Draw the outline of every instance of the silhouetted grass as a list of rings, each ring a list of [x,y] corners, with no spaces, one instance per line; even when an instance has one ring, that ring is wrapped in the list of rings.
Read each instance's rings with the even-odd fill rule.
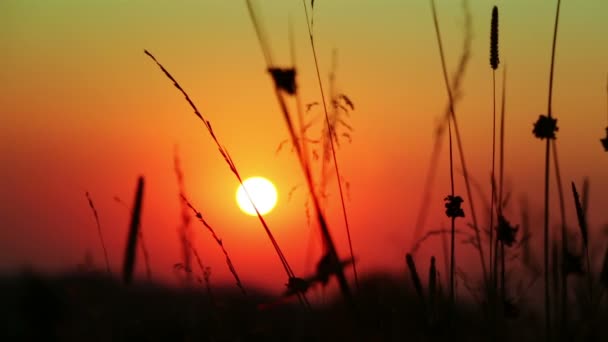
[[[553,119],[552,112],[553,81],[554,77],[555,56],[561,0],[558,0],[555,21],[550,65],[549,88],[547,115],[546,117],[541,115],[535,125],[534,133],[538,137],[546,140],[545,155],[544,213],[544,240],[545,288],[545,337],[548,341],[552,340],[551,331],[551,312],[550,289],[550,280],[549,257],[550,253],[549,214],[549,180],[550,174],[549,170],[551,146],[551,140],[555,138],[555,130],[557,132],[556,119]]]
[[[314,208],[326,252],[320,260],[328,260],[332,270],[332,274],[336,275],[341,292],[347,301],[351,306],[351,313],[356,314],[352,293],[341,265],[341,261],[338,254],[324,214],[321,209],[320,203],[314,187],[314,183],[308,157],[298,139],[297,130],[293,121],[286,103],[286,96],[298,97],[296,78],[296,71],[295,66],[288,68],[282,68],[278,67],[274,64],[267,39],[250,0],[246,1],[249,15],[265,58],[266,68],[273,81],[275,95],[299,162],[302,169]],[[297,110],[301,110],[300,105]]]
[[[506,72],[504,67],[500,127],[498,186],[495,173],[496,141],[496,70],[499,64],[498,47],[498,9],[492,11],[490,62],[493,72],[493,111],[491,197],[483,211],[489,211],[489,264],[485,263],[482,239],[473,204],[472,187],[484,197],[467,170],[454,107],[461,95],[460,85],[470,56],[471,19],[465,4],[465,35],[463,51],[453,80],[449,80],[435,3],[430,0],[444,82],[448,95],[448,107],[438,129],[431,157],[431,166],[436,165],[444,132],[449,132],[450,193],[445,199],[445,213],[451,221],[450,229],[427,230],[421,238],[435,169],[431,168],[425,181],[423,199],[410,250],[405,257],[409,278],[375,274],[364,276],[358,281],[336,154],[333,144],[335,134],[325,102],[312,32],[313,22],[304,3],[309,35],[324,107],[328,135],[339,186],[351,257],[343,261],[339,257],[316,191],[309,158],[295,67],[278,67],[272,59],[269,43],[250,1],[246,2],[274,87],[276,97],[306,181],[325,247],[314,274],[301,278],[295,276],[262,216],[258,216],[288,275],[288,291],[277,297],[249,289],[247,297],[217,285],[212,291],[209,267],[205,267],[184,229],[180,230],[184,263],[175,263],[174,268],[193,275],[189,254],[194,255],[207,288],[170,289],[151,283],[132,283],[143,200],[143,177],[139,177],[125,251],[122,284],[110,276],[94,272],[51,277],[29,274],[0,280],[0,327],[0,340],[80,341],[94,339],[120,341],[159,340],[186,341],[198,340],[209,341],[331,341],[342,340],[387,341],[405,340],[440,341],[452,340],[479,341],[497,340],[522,342],[559,337],[565,340],[608,341],[608,332],[602,325],[608,317],[608,310],[603,300],[608,287],[608,247],[599,274],[593,271],[589,249],[590,231],[586,216],[588,205],[588,182],[584,182],[582,202],[573,182],[572,189],[587,269],[568,243],[565,203],[555,138],[557,121],[552,114],[553,75],[560,4],[558,0],[553,40],[547,114],[539,117],[533,131],[536,137],[546,139],[543,222],[544,288],[543,315],[537,315],[531,299],[538,294],[530,289],[539,274],[529,240],[536,233],[530,220],[528,204],[522,204],[521,231],[503,215],[508,196],[503,193],[504,175]],[[429,238],[451,236],[446,275],[449,293],[444,294],[434,255],[430,259],[428,282],[424,284],[414,259],[416,251]],[[187,227],[190,221],[188,210],[206,227],[222,250],[228,267],[241,291],[245,290],[221,239],[185,195],[183,176],[176,154],[175,165],[182,207],[182,227]],[[464,235],[463,244],[470,244],[479,252],[484,287],[480,288],[466,270],[456,264],[456,234]],[[473,222],[467,225],[473,230],[456,229],[456,218],[464,217],[463,200],[455,191],[452,138],[455,136]],[[228,152],[185,91],[153,55],[145,51],[184,96],[213,139],[221,155],[241,184],[241,176]],[[554,161],[561,217],[561,237],[551,236],[549,230],[549,169],[551,156]],[[324,289],[333,275],[338,279],[342,298],[332,296],[328,302],[312,309],[304,296],[319,283]],[[353,264],[357,292],[352,293],[343,270]],[[96,209],[88,193],[88,200],[95,217],[109,273],[109,264]],[[298,128],[286,103],[293,98],[297,102]],[[469,292],[470,298],[455,301],[457,286]],[[285,297],[297,295],[305,307],[293,306]],[[588,287],[581,286],[575,275],[587,275]],[[492,310],[492,324],[488,324],[487,304]],[[497,292],[500,259],[500,298]],[[345,105],[352,107],[352,102],[344,96]],[[531,272],[518,272],[517,265]],[[353,313],[357,317],[353,320],[346,316]]]
[[[295,275],[274,236],[260,213],[247,189],[243,185],[243,180],[235,164],[227,150],[219,141],[208,120],[206,120],[185,91],[167,70],[156,59],[151,53],[144,49],[145,54],[149,56],[167,77],[172,81],[174,86],[180,91],[193,110],[195,115],[202,121],[208,132],[218,148],[220,153],[232,172],[243,187],[247,196],[255,210],[257,215],[279,258],[289,278],[295,278]],[[307,300],[305,294],[297,294],[303,305],[307,306],[309,305]],[[276,73],[283,77],[290,72],[277,72]]]
[[[488,341],[489,328],[479,325],[484,315],[475,307],[462,302],[454,306],[454,326],[448,330],[442,321],[429,327],[418,297],[404,285],[406,277],[379,273],[364,275],[355,297],[361,313],[357,331],[353,329],[354,321],[344,318],[349,306],[338,298],[330,298],[327,304],[310,311],[289,303],[268,307],[259,305],[274,301],[273,295],[251,288],[248,296],[243,296],[238,292],[219,287],[215,289],[213,305],[204,290],[197,288],[173,288],[153,283],[136,282],[128,286],[99,273],[74,273],[47,277],[29,272],[8,278],[0,276],[0,299],[3,304],[0,308],[0,339],[4,341],[31,340],[35,338],[40,341],[285,341],[410,341],[444,341],[449,340]],[[510,341],[536,341],[535,331],[539,328],[533,316],[511,321]],[[607,337],[606,332],[598,330],[598,340]],[[602,310],[600,318],[608,317]]]
[[[146,272],[146,276],[148,281],[152,281],[152,273],[151,269],[149,253],[146,244],[142,227],[138,231],[138,244],[140,248],[144,261]],[[121,198],[117,196],[114,196],[114,200],[118,203],[122,205],[126,210],[130,212],[131,210],[127,204],[123,202]]]
[[[312,25],[312,20],[309,20],[308,10],[306,5],[306,1],[302,0],[302,3],[305,13],[310,43],[314,60],[315,68],[321,96],[325,117],[327,133],[327,139],[331,148],[331,153],[337,180],[342,210],[347,236],[351,260],[355,258],[354,255],[351,237],[350,227],[347,214],[343,188],[342,185],[342,180],[336,154],[336,148],[334,142],[334,137],[338,136],[334,133],[334,128],[330,122],[325,95],[321,79],[319,68],[318,59],[315,46]],[[358,288],[358,277],[356,265],[354,261],[352,265],[355,284]],[[311,8],[314,12],[314,0],[311,3]]]
[[[88,191],[85,194],[87,198],[88,202],[89,205],[93,213],[96,223],[99,237],[103,252],[108,274],[111,274],[111,271],[107,251],[104,240],[98,214],[91,197]]]
[[[135,266],[136,251],[138,232],[140,228],[141,217],[143,201],[144,187],[144,177],[140,176],[138,180],[129,228],[126,243],[124,258],[122,278],[125,284],[129,284],[132,279]]]
[[[453,166],[451,148],[451,124],[453,124],[457,143],[461,166],[463,170],[465,185],[473,222],[473,229],[475,233],[476,241],[476,248],[479,253],[481,266],[485,285],[489,289],[488,276],[482,243],[481,242],[480,227],[477,220],[473,198],[462,144],[462,140],[458,126],[455,111],[453,94],[448,77],[444,51],[437,16],[435,2],[431,0],[431,6],[433,19],[442,67],[444,81],[450,105],[450,115],[448,121],[448,130],[450,137],[450,172],[452,196],[448,197],[452,203],[450,205],[455,203],[451,201],[460,197],[454,195]],[[454,280],[455,256],[454,249],[455,249],[454,236],[452,233],[451,262],[450,298],[452,303],[454,296]],[[466,19],[465,27],[467,27],[467,38],[465,42],[469,40],[471,21],[467,3],[465,0],[463,3]],[[452,220],[452,231],[454,231],[455,219],[458,216],[464,217],[464,212],[462,215],[448,215]],[[468,54],[468,43],[465,51],[465,55]]]

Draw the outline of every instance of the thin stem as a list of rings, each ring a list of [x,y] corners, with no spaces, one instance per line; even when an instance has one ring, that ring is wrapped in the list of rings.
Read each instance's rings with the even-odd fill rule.
[[[492,247],[494,235],[494,200],[496,191],[495,182],[495,163],[496,123],[496,97],[495,74],[495,68],[492,71],[492,85],[493,105],[492,138],[492,154],[491,177],[491,202],[489,214],[490,218],[490,223],[489,227],[490,231],[490,249],[489,253],[490,261],[490,265],[492,265],[493,251]]]
[[[551,61],[550,72],[549,85],[548,108],[548,115],[550,119],[552,116],[552,100],[553,90],[554,68],[555,54],[556,48],[557,36],[560,10],[561,0],[558,0],[555,20],[553,40],[552,47]]]
[[[174,86],[180,91],[187,101],[197,117],[201,120],[218,148],[220,153],[229,167],[231,171],[235,176],[245,191],[247,196],[254,208],[258,217],[278,256],[289,278],[294,278],[295,275],[290,266],[279,245],[263,217],[255,204],[246,188],[235,164],[227,150],[220,142],[212,128],[210,122],[205,119],[194,103],[186,92],[177,81],[151,53],[144,49],[145,54],[149,56],[167,77],[172,81]],[[305,294],[298,292],[298,297],[304,306],[308,307]],[[261,36],[261,30],[255,24],[261,46],[264,46],[264,41]],[[265,56],[270,63],[270,56],[267,46],[264,50]],[[299,152],[297,142],[294,143]],[[253,17],[253,12],[251,9],[251,14]]]
[[[457,144],[459,151],[460,160],[463,170],[464,177],[467,196],[469,198],[477,246],[480,256],[480,261],[482,268],[485,285],[488,286],[488,276],[479,229],[479,227],[475,211],[474,202],[473,198],[464,155],[461,138],[459,131],[455,113],[453,96],[449,81],[441,37],[436,11],[435,2],[431,0],[431,5],[434,23],[442,67],[444,81],[448,95],[450,104],[450,116],[454,125],[454,129],[456,136]]]
[[[109,260],[108,255],[103,236],[99,218],[96,208],[88,191],[85,194],[87,198],[90,207],[93,213],[96,223],[99,237],[100,241],[103,251],[106,264],[107,273],[111,275],[111,272]]]
[[[561,174],[559,164],[557,150],[557,146],[555,140],[552,140],[554,167],[558,189],[560,213],[561,217],[561,228],[562,250],[562,260],[565,256],[568,251],[568,243],[566,223],[565,206]],[[567,288],[568,290],[567,281],[567,274],[562,266],[561,289],[561,310],[562,328],[564,328],[567,321]]]
[[[503,81],[502,88],[501,109],[500,130],[499,155],[499,181],[498,188],[497,209],[497,213],[499,217],[503,215],[503,196],[504,174],[504,146],[505,116],[506,94],[506,65],[503,66]],[[504,281],[505,273],[505,267],[504,262],[505,260],[504,243],[501,243],[502,267],[503,290],[502,292],[503,302],[505,299]],[[496,279],[498,274],[494,274],[494,282],[495,288],[497,284]],[[496,246],[498,246],[498,240]],[[493,185],[494,181],[492,181]],[[493,227],[491,227],[492,231]],[[494,265],[496,265],[495,261]]]
[[[551,340],[550,336],[551,330],[551,314],[550,307],[551,309],[550,299],[550,287],[549,250],[550,246],[549,241],[549,178],[550,174],[549,172],[550,150],[550,141],[547,139],[545,154],[545,173],[544,196],[544,224],[543,228],[544,240],[544,262],[545,272],[544,276],[545,294],[545,317],[546,339]]]
[[[546,143],[545,158],[545,179],[544,202],[544,238],[545,260],[545,318],[546,338],[549,342],[551,339],[551,307],[549,291],[550,284],[549,269],[549,183],[550,174],[549,169],[550,165],[551,139],[547,139]],[[557,37],[561,0],[557,0],[557,6],[555,20],[552,48],[550,69],[549,86],[548,103],[547,116],[552,119],[552,106],[553,86],[554,72],[555,56]]]
[[[501,241],[500,245],[501,249],[501,297],[504,304],[506,300],[506,272],[505,257],[506,259],[504,241]]]
[[[333,160],[338,185],[343,216],[344,219],[351,258],[354,260],[354,255],[348,218],[347,214],[341,177],[337,160],[336,150],[334,144],[333,138],[335,135],[332,125],[330,123],[326,100],[322,84],[313,34],[309,19],[308,11],[306,5],[305,0],[303,0],[302,3],[304,8],[309,36],[316,72],[318,82],[326,121]],[[358,275],[355,261],[352,265],[356,289],[360,288],[359,287]]]
[[[317,196],[315,192],[313,180],[308,162],[298,141],[296,131],[286,104],[284,96],[279,84],[274,80],[274,90],[280,109],[284,119],[293,145],[306,180],[310,195],[312,199],[320,230],[332,265],[337,265],[333,271],[337,277],[342,294],[352,308],[352,313],[356,315],[355,305],[352,296],[351,292],[342,267],[339,267],[340,261],[338,254],[326,221],[321,209]],[[265,59],[267,70],[271,70],[274,66],[272,62],[269,47],[261,33],[262,31],[250,0],[246,0],[250,18],[257,34]]]
[[[455,281],[455,217],[454,215],[451,220],[451,248],[450,271],[450,290],[449,294],[450,304],[450,313],[452,310],[454,305],[455,299],[454,289]],[[448,121],[449,153],[449,161],[450,179],[451,195],[454,196],[455,192],[454,180],[453,163],[453,149],[452,136],[451,125]]]

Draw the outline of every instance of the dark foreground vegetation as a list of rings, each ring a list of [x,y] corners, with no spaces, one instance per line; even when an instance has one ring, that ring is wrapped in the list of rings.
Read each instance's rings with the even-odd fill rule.
[[[346,341],[354,340],[371,341],[444,341],[448,340],[469,341],[507,340],[532,341],[542,338],[543,318],[522,307],[516,314],[500,321],[501,328],[493,330],[477,305],[456,304],[452,322],[443,321],[438,317],[448,317],[441,313],[448,310],[447,297],[440,296],[432,310],[422,304],[419,297],[412,291],[407,278],[383,274],[362,276],[359,290],[355,295],[357,317],[353,317],[351,310],[339,299],[328,298],[325,304],[316,304],[308,311],[295,300],[278,304],[276,297],[260,291],[250,291],[245,295],[237,289],[225,290],[214,288],[209,292],[204,287],[171,288],[151,283],[134,283],[129,286],[102,273],[85,273],[81,272],[52,277],[29,273],[2,279],[0,283],[1,302],[0,309],[0,340],[75,341]],[[577,331],[575,340],[608,341],[608,331],[600,326],[608,317],[608,313],[604,307],[597,315],[594,326],[587,324],[575,324],[572,328]]]

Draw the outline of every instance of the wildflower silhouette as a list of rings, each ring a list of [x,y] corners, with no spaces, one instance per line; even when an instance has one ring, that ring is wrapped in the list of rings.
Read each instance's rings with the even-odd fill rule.
[[[285,291],[284,296],[290,296],[294,295],[298,293],[303,293],[307,292],[310,287],[313,283],[312,281],[306,279],[295,277],[291,277],[286,285],[287,286],[287,290]]]
[[[296,91],[296,83],[295,78],[296,72],[294,68],[284,68],[273,67],[268,69],[269,72],[278,88],[284,91],[290,95],[295,95]]]
[[[557,119],[543,115],[539,115],[538,120],[534,124],[533,134],[538,138],[542,140],[543,139],[556,139],[555,132],[558,131],[557,123]]]
[[[319,282],[323,287],[327,285],[331,276],[336,274],[340,269],[344,269],[351,264],[354,263],[354,259],[350,258],[340,261],[333,259],[331,253],[327,253],[318,261],[316,269],[316,273],[306,278],[291,277],[286,285],[287,289],[282,295],[286,297],[301,293],[305,293],[313,286]]]
[[[516,240],[516,235],[519,228],[518,226],[513,226],[506,220],[504,216],[499,215],[498,219],[497,236],[498,241],[503,242],[507,247],[512,247]]]
[[[446,211],[446,215],[451,218],[461,217],[465,217],[464,212],[461,206],[464,201],[463,200],[460,196],[456,196],[448,195],[444,200],[448,202],[445,205]]]

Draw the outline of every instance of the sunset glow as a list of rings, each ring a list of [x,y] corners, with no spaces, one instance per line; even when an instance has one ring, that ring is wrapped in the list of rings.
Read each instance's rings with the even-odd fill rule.
[[[242,211],[247,214],[253,216],[257,216],[256,207],[260,214],[264,215],[270,212],[275,207],[277,200],[277,192],[275,186],[268,179],[261,177],[252,177],[245,180],[242,185],[238,187],[236,194],[236,201]]]
[[[484,261],[489,270],[498,258],[488,235],[493,215],[491,172],[495,164],[496,191],[503,182],[501,212],[529,240],[533,262],[544,270],[545,176],[545,143],[532,134],[534,121],[547,112],[548,84],[557,0],[468,1],[467,12],[462,1],[435,0],[449,84],[458,84],[453,113],[458,125],[437,134],[450,109],[430,1],[363,1],[341,0],[306,2],[308,17],[301,1],[252,1],[265,45],[260,43],[245,1],[54,0],[0,0],[1,44],[0,67],[0,271],[11,273],[25,268],[53,274],[73,270],[83,264],[116,276],[121,272],[137,177],[146,177],[140,228],[146,244],[153,281],[182,286],[187,259],[193,276],[204,278],[206,266],[212,269],[211,287],[233,285],[233,277],[216,240],[224,243],[244,284],[281,294],[289,278],[281,262],[288,261],[296,278],[310,276],[326,251],[320,231],[320,211],[342,260],[354,253],[360,278],[379,270],[404,275],[405,253],[417,245],[416,261],[426,280],[430,259],[435,256],[444,286],[449,272],[451,219],[445,214],[446,195],[461,196],[464,216],[455,221],[456,268],[465,270],[469,279],[482,279],[481,258],[470,237],[474,217],[482,227]],[[600,265],[608,235],[606,207],[608,155],[599,141],[607,135],[608,0],[563,1],[556,48],[551,109],[559,127],[554,150],[564,191],[558,191],[556,170],[549,172],[548,226],[554,238],[561,242],[561,226],[577,234],[578,218],[570,189],[575,182],[585,206],[592,265]],[[294,69],[296,95],[276,91],[266,59],[276,68]],[[499,7],[499,63],[494,71],[490,64],[490,24],[493,5]],[[263,227],[237,178],[262,175],[245,181],[268,227]],[[293,141],[301,141],[312,179],[309,184]],[[146,278],[145,258],[137,253],[134,279]],[[185,241],[188,237],[200,255],[203,268],[196,265]],[[170,79],[143,51],[150,51],[175,79]],[[335,125],[335,146],[329,143],[326,119]],[[458,286],[456,298],[468,295],[464,286]],[[183,206],[182,193],[196,210]],[[507,275],[517,270],[508,259]],[[292,118],[294,140],[285,118]],[[310,197],[318,193],[318,211]],[[464,178],[464,160],[471,191]],[[198,212],[216,236],[196,216]],[[274,243],[285,255],[278,258]],[[176,89],[175,80],[189,96]],[[355,278],[349,266],[345,276]],[[582,246],[570,244],[578,254]]]

